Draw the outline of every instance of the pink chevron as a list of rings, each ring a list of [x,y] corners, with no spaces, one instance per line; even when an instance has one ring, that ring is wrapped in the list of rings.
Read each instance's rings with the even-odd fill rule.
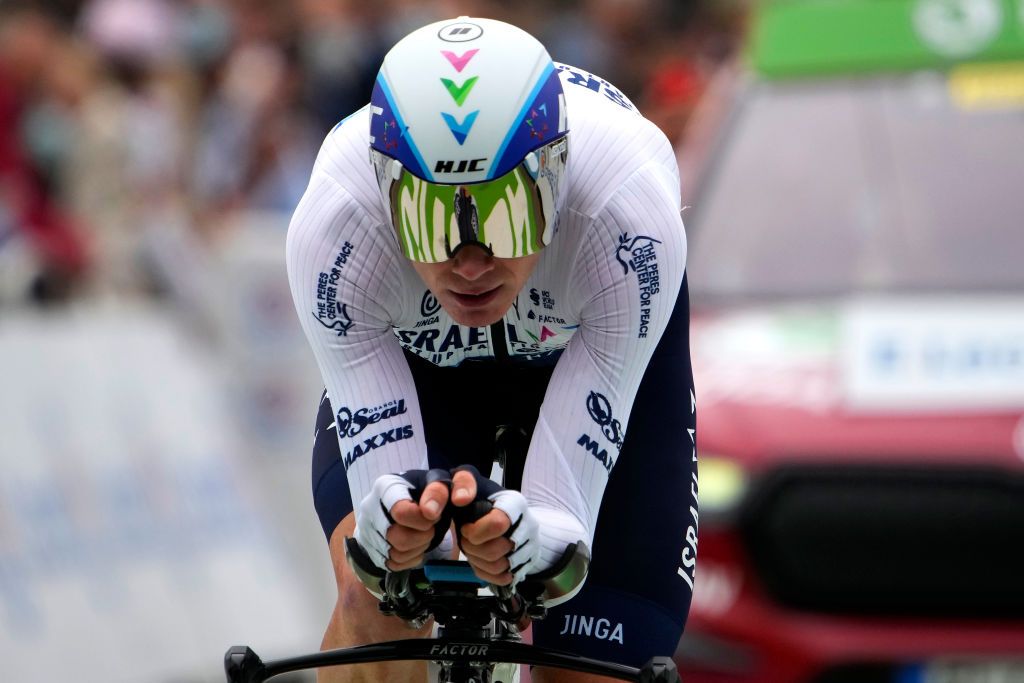
[[[457,72],[461,73],[462,70],[479,50],[477,49],[472,49],[457,57],[453,52],[442,50],[441,53],[450,62]]]

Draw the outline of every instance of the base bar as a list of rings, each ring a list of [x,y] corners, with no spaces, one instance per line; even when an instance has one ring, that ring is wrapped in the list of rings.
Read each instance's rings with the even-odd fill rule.
[[[332,666],[400,660],[435,660],[459,663],[502,662],[551,667],[606,676],[626,681],[641,682],[641,670],[633,667],[598,660],[522,643],[495,641],[484,639],[407,639],[326,651],[295,657],[264,662],[250,649],[244,646],[233,647],[228,652],[225,663],[228,683],[260,683],[274,676],[295,671]]]

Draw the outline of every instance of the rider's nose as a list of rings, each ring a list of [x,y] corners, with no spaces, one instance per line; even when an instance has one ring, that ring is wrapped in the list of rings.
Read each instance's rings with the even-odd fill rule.
[[[453,259],[452,272],[469,281],[477,280],[494,269],[494,259],[484,248],[474,245],[468,245],[458,250]]]

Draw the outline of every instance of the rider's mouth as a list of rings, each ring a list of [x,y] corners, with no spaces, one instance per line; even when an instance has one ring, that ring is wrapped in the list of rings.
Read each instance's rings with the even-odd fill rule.
[[[478,308],[486,306],[492,302],[496,297],[501,285],[491,289],[478,292],[458,292],[453,290],[449,290],[453,297],[459,304],[465,308]]]

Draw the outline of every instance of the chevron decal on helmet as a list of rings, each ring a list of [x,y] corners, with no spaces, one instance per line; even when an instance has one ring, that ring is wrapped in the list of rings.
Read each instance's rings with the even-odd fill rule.
[[[441,53],[460,74],[463,69],[479,50],[477,49],[472,49],[459,56],[450,51],[442,50]]]
[[[468,114],[461,124],[450,114],[442,112],[441,115],[445,121],[459,145],[463,145],[479,113],[479,109]]]
[[[466,116],[461,124],[450,114],[442,112],[442,116],[459,145],[463,145],[476,119],[479,109]],[[440,79],[445,88],[459,107],[463,105],[473,87],[479,79],[479,76],[474,76],[464,81],[460,87],[452,80],[445,78]],[[472,49],[459,56],[443,49],[441,53],[460,74],[470,60],[478,53],[479,49]]]
[[[467,80],[460,86],[456,85],[452,80],[444,78],[440,79],[443,84],[458,106],[462,106],[466,98],[479,78],[478,76],[473,76]]]

